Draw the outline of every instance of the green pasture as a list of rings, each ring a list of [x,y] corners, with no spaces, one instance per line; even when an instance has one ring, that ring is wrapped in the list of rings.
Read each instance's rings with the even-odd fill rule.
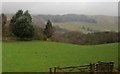
[[[85,65],[91,63],[95,63],[99,61],[114,61],[115,63],[115,67],[119,66],[118,65],[118,43],[109,44],[93,45],[78,45],[70,44],[60,43],[52,42],[34,41],[30,41],[26,42],[22,41],[16,41],[14,42],[3,42],[2,45],[3,50],[2,51],[2,58],[3,56],[2,63],[2,68],[3,72],[45,72],[49,71],[50,66],[51,67],[60,66],[58,67],[72,66]]]

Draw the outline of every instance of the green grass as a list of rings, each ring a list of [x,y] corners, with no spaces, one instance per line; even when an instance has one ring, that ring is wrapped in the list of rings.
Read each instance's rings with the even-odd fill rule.
[[[61,43],[49,42],[33,41],[29,42],[29,41],[27,42],[3,42],[3,46],[2,44],[3,50],[2,49],[3,53],[3,72],[44,72],[49,71],[50,66],[51,67],[60,66],[60,67],[69,66],[83,65],[85,64],[94,63],[98,61],[114,61],[117,68],[118,64],[118,52],[118,43],[109,44],[95,45],[77,45]]]
[[[2,73],[2,41],[0,39],[0,73]]]

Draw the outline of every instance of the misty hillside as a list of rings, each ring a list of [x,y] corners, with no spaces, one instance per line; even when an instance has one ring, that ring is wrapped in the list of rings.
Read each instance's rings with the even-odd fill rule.
[[[109,16],[97,15],[91,15],[93,16],[87,15],[83,15],[71,14],[68,14],[64,15],[32,15],[33,21],[33,25],[44,28],[46,24],[47,19],[48,20],[51,20],[52,24],[53,22],[53,27],[54,25],[57,30],[58,28],[60,32],[64,32],[61,30],[67,31],[65,30],[70,31],[79,31],[85,33],[97,32],[104,31],[118,31],[118,24],[117,17],[113,16]],[[7,25],[8,25],[11,18],[12,18],[12,14],[7,14],[6,13],[8,22]]]
[[[44,21],[51,20],[54,26],[59,26],[61,28],[66,29],[72,31],[79,31],[85,33],[97,32],[106,31],[113,31],[118,32],[118,20],[116,19],[119,19],[115,16],[111,16],[99,15],[83,15],[71,14],[68,14],[64,15],[38,15],[39,17],[37,18],[42,18]]]
[[[84,15],[71,14],[67,14],[63,15],[38,15],[46,21],[49,19],[53,22],[59,23],[62,22],[70,22],[71,21],[78,22],[82,21],[83,22],[93,23],[97,23],[97,21],[91,17],[87,16],[88,15]]]
[[[109,16],[101,15],[97,15],[95,16],[91,16],[92,18],[96,20],[99,24],[108,25],[114,25],[112,24],[117,25],[118,25],[118,17],[116,16]]]

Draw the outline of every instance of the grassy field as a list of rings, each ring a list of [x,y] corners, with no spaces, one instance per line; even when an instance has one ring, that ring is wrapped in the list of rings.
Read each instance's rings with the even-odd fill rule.
[[[2,41],[0,39],[0,73],[2,73]]]
[[[96,63],[98,61],[114,61],[115,63],[116,68],[118,66],[117,62],[118,64],[118,44],[116,43],[111,44],[93,45],[77,45],[61,43],[49,42],[32,41],[30,42],[23,42],[19,41],[21,42],[3,42],[3,46],[2,44],[3,50],[2,49],[3,59],[3,72],[35,72],[33,71],[40,72],[44,72],[49,71],[49,67],[59,66],[61,67],[68,66],[85,65],[83,64]]]

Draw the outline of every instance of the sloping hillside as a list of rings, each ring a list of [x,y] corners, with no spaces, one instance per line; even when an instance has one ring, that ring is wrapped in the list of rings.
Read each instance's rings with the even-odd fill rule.
[[[98,32],[105,31],[113,31],[117,32],[118,30],[118,18],[114,16],[110,16],[96,15],[92,16],[88,15],[81,15],[71,14],[67,14],[65,15],[39,15],[37,16],[38,20],[39,18],[41,19],[42,17],[42,20],[47,21],[48,19],[52,21],[53,25],[58,26],[61,28],[66,29],[72,31],[80,31],[84,33]]]

